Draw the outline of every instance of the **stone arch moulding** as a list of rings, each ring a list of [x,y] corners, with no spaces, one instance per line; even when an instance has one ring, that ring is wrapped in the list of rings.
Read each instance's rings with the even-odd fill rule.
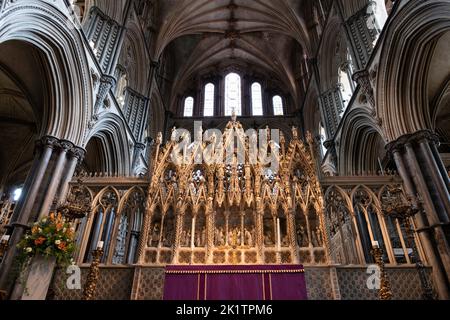
[[[108,173],[129,176],[132,170],[132,164],[130,148],[132,147],[127,137],[127,127],[122,118],[114,114],[109,114],[100,118],[88,136],[88,142],[93,138],[99,138],[102,142],[105,154],[103,155],[106,162],[106,166],[110,172]]]
[[[436,1],[408,2],[396,15],[392,20],[389,27],[391,31],[384,40],[378,72],[377,87],[377,112],[383,123],[383,129],[389,141],[393,141],[404,135],[427,129],[433,129],[432,114],[431,116],[429,106],[431,102],[427,96],[426,87],[422,85],[427,82],[428,73],[432,57],[435,41],[440,36],[450,30],[450,1],[446,0]],[[421,87],[426,89],[416,90]]]
[[[13,40],[25,42],[37,48],[46,61],[50,86],[50,91],[48,105],[44,113],[44,119],[40,134],[53,136],[62,139],[68,140],[79,146],[84,146],[84,136],[86,132],[88,119],[91,117],[93,101],[92,86],[87,59],[79,31],[69,29],[67,22],[67,17],[54,7],[42,1],[39,6],[35,6],[16,4],[4,11],[0,17],[0,43]],[[27,17],[25,24],[23,17]],[[47,30],[52,30],[51,35]]]
[[[343,118],[342,133],[340,134],[339,153],[339,171],[346,175],[362,174],[366,171],[371,171],[376,172],[381,168],[378,168],[378,158],[380,155],[377,149],[380,145],[385,146],[385,143],[382,130],[374,121],[372,117],[367,110],[355,109],[348,114]]]

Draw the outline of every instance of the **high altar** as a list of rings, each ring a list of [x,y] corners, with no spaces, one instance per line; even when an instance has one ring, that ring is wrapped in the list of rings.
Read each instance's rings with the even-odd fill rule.
[[[148,194],[147,209],[143,225],[143,233],[138,249],[139,263],[146,265],[231,265],[298,264],[304,262],[321,264],[328,262],[329,252],[324,230],[323,199],[314,162],[314,151],[300,139],[297,129],[293,128],[290,143],[281,133],[278,145],[270,137],[270,131],[266,131],[267,137],[265,145],[259,145],[259,150],[275,151],[278,172],[273,172],[262,161],[263,151],[256,156],[251,152],[257,143],[256,135],[248,135],[235,117],[227,125],[221,142],[215,141],[195,142],[183,150],[177,150],[179,141],[173,139],[161,147],[161,138],[157,141],[152,158],[151,181]],[[212,149],[222,161],[196,163],[198,153],[205,154]]]

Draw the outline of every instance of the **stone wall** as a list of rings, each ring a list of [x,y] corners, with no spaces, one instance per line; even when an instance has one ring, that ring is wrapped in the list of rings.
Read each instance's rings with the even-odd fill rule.
[[[130,300],[134,274],[134,268],[101,268],[100,275],[95,296],[95,300]],[[49,291],[48,298],[56,300],[80,300],[82,297],[82,290],[68,290],[66,287],[66,281],[68,276],[60,269],[58,269],[54,276],[52,285]],[[81,268],[81,284],[83,289],[88,273],[88,268]]]
[[[337,271],[339,287],[342,300],[378,300],[378,292],[375,290],[369,290],[367,286],[367,281],[370,275],[366,273],[367,269],[363,268],[338,268]],[[387,275],[390,282],[394,300],[420,300],[422,293],[419,275],[415,268],[386,268]],[[427,270],[429,282],[431,285],[431,269]]]
[[[100,277],[96,293],[96,300],[162,300],[164,288],[164,269],[151,267],[131,267],[129,268],[101,268]],[[305,267],[305,273],[309,300],[331,300],[335,299],[350,300],[376,300],[378,292],[367,288],[367,281],[370,275],[366,273],[367,269],[363,267]],[[422,293],[418,274],[416,268],[397,267],[399,268],[386,268],[393,292],[393,300],[420,300]],[[82,290],[67,290],[65,284],[67,277],[61,270],[57,270],[47,299],[62,300],[79,300],[82,296]],[[84,286],[88,268],[82,268],[82,287]],[[427,271],[430,280],[431,270]]]

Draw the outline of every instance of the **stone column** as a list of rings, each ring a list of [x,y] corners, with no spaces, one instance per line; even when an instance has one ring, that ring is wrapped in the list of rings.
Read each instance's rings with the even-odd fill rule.
[[[441,219],[442,222],[448,224],[450,223],[450,196],[449,191],[446,184],[445,178],[441,174],[438,164],[431,149],[430,144],[426,136],[420,137],[419,143],[422,155],[427,167],[430,169],[430,173],[433,185],[435,186],[437,192],[442,200],[441,204],[443,208]],[[448,177],[447,173],[446,177]]]
[[[175,265],[178,261],[178,256],[179,250],[181,246],[181,236],[183,231],[184,217],[184,213],[185,215],[184,209],[182,209],[178,208],[176,218],[176,229],[174,249],[173,256],[173,262]]]
[[[299,263],[300,263],[299,255],[297,247],[298,247],[297,242],[296,236],[295,215],[295,210],[290,210],[290,211],[286,213],[287,230],[290,246],[292,249],[292,262]]]
[[[64,175],[58,190],[57,195],[58,202],[61,204],[65,202],[69,188],[69,184],[73,177],[76,169],[77,164],[82,161],[86,153],[84,149],[78,147],[74,147],[69,151],[68,155],[69,159],[68,159]]]
[[[62,178],[62,172],[67,160],[67,154],[69,150],[73,148],[73,143],[66,141],[62,141],[58,144],[58,148],[54,151],[59,151],[53,171],[50,177],[50,181],[48,186],[46,190],[42,205],[39,212],[39,218],[43,217],[48,214],[51,206],[55,199],[56,192]]]
[[[0,268],[0,289],[9,292],[14,282],[14,277],[10,275],[11,268],[12,268],[15,256],[17,252],[16,246],[19,243],[28,227],[28,225],[37,196],[53,152],[53,148],[58,141],[55,137],[44,137],[37,142],[37,149],[42,151],[37,153],[34,161],[38,163],[29,174],[27,180],[28,185],[26,185],[24,189],[28,191],[23,196],[21,202],[23,204],[16,207],[11,223],[12,231],[10,241],[10,247],[3,259]]]
[[[67,177],[72,175],[75,165],[72,165],[64,175],[64,167],[67,161],[67,155],[68,151],[76,148],[73,143],[52,137],[47,136],[38,141],[38,146],[42,151],[37,154],[33,168],[27,179],[28,184],[25,189],[27,191],[24,195],[22,205],[17,207],[17,211],[12,222],[13,231],[11,236],[10,249],[5,258],[2,264],[0,272],[0,288],[10,292],[15,279],[10,273],[13,265],[14,257],[17,253],[16,245],[22,238],[28,227],[29,223],[34,222],[37,217],[47,214],[56,195],[61,195],[60,191],[63,183],[67,181]],[[48,288],[49,283],[45,283],[41,281],[42,286],[34,288],[27,288],[30,292],[31,296],[37,292],[39,297],[45,300],[45,294]],[[18,298],[22,296],[23,290],[19,283],[16,287],[14,297]],[[49,270],[53,271],[53,268],[46,268]],[[45,270],[39,266],[39,270]],[[43,274],[41,278],[45,278]],[[31,268],[34,268],[33,263]]]
[[[262,202],[261,198],[258,197],[256,201],[255,220],[255,236],[256,238],[254,242],[257,250],[259,262],[264,264],[264,254],[263,250],[264,246],[264,224],[263,220],[264,214],[264,208],[261,202]]]
[[[208,206],[208,209],[206,213],[206,223],[207,237],[207,241],[206,245],[207,253],[206,259],[207,263],[212,263],[213,261],[213,252],[215,245],[215,212],[213,211],[213,207],[212,200],[208,200],[211,202]]]
[[[448,199],[448,194],[446,191],[445,181],[440,173],[439,166],[430,147],[430,142],[437,138],[429,131],[420,131],[414,134],[405,135],[388,145],[388,150],[395,160],[398,170],[404,182],[407,194],[416,202],[420,202],[423,207],[423,213],[419,213],[414,217],[419,238],[426,251],[427,260],[433,268],[433,276],[440,298],[445,299],[450,298],[450,248],[445,236],[445,231],[443,227],[449,224],[448,217],[449,213],[446,208]]]

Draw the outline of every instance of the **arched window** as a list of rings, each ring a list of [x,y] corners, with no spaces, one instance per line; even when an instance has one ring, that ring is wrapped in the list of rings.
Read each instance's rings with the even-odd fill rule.
[[[323,125],[321,123],[320,126],[320,133],[321,145],[322,155],[325,156],[328,150],[325,146],[326,139],[327,139],[326,135],[326,131]]]
[[[277,116],[283,116],[284,114],[283,102],[281,97],[277,95],[273,97],[273,103],[274,115]]]
[[[242,115],[241,98],[241,79],[239,75],[235,73],[231,73],[226,76],[225,81],[225,116],[231,116],[235,112],[238,116]]]
[[[214,106],[215,92],[215,88],[214,84],[210,83],[209,83],[205,86],[205,90],[204,95],[205,95],[204,104],[204,116],[206,117],[210,117],[214,116]]]
[[[184,117],[193,117],[194,102],[194,98],[192,97],[188,97],[185,99],[184,106]]]
[[[262,88],[260,84],[258,83],[253,83],[252,88],[251,86],[252,94],[252,112],[253,116],[263,116],[262,94]]]
[[[339,82],[343,100],[344,106],[344,113],[352,98],[353,94],[353,89],[350,74],[346,72],[343,68],[339,68]]]
[[[117,100],[121,108],[125,105],[126,92],[126,89],[128,85],[128,78],[125,69],[121,68],[119,68],[117,72],[118,72],[119,79],[116,86],[116,94]]]

